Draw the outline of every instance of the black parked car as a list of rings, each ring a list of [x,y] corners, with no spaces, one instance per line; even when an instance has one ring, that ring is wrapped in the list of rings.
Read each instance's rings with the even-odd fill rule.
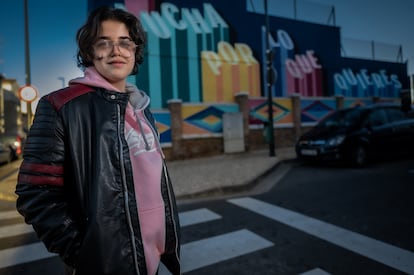
[[[9,146],[6,145],[1,142],[0,143],[0,164],[2,164],[9,163],[13,158],[13,154]]]
[[[412,153],[414,148],[414,118],[401,110],[401,106],[394,104],[374,104],[367,106],[359,106],[345,109],[337,110],[321,121],[309,131],[302,135],[296,144],[296,153],[298,158],[302,160],[316,160],[320,161],[339,160],[350,162],[358,166],[364,166],[370,158],[386,156],[390,154],[401,153]]]
[[[15,160],[21,157],[23,153],[23,149],[26,137],[26,134],[22,131],[18,131],[14,132],[0,133],[0,143],[4,145],[9,147],[11,154],[11,160]]]

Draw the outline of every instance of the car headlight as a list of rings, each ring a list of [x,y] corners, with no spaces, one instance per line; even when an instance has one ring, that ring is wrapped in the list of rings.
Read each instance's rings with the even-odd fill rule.
[[[339,135],[337,136],[336,136],[328,140],[327,143],[328,146],[336,146],[342,144],[345,139],[345,135]]]

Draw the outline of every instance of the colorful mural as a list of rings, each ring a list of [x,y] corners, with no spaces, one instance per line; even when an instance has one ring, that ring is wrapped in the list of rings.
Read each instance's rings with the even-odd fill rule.
[[[165,108],[169,99],[180,99],[184,102],[233,102],[235,93],[246,92],[252,97],[267,96],[266,81],[266,39],[268,39],[272,53],[272,63],[278,77],[271,90],[274,97],[284,97],[296,94],[303,96],[325,96],[340,95],[356,97],[379,96],[398,97],[401,89],[408,86],[407,64],[343,58],[340,54],[340,28],[333,26],[329,26],[269,16],[269,34],[264,29],[265,20],[264,15],[247,11],[246,0],[234,0],[230,6],[226,1],[180,0],[159,1],[151,0],[113,0],[113,5],[130,10],[140,18],[148,37],[148,41],[144,61],[136,78],[136,84],[151,95],[153,108]],[[89,9],[112,1],[89,0]]]
[[[183,131],[183,136],[185,137],[200,136],[204,137],[222,135],[222,117],[224,113],[234,112],[238,112],[239,108],[237,104],[183,104],[182,109]]]
[[[266,35],[265,28],[262,28],[262,52],[266,54],[266,36],[269,38],[270,49],[273,53],[271,56],[273,66],[276,70],[278,72],[280,85],[278,85],[279,91],[274,84],[272,88],[272,94],[278,96],[288,96],[294,94],[300,94],[304,96],[323,96],[322,80],[323,78],[322,66],[318,64],[318,60],[313,50],[308,50],[303,54],[294,54],[295,47],[292,39],[288,33],[284,30],[276,30],[277,39],[275,39],[270,35]],[[266,71],[266,62],[262,62],[262,71]],[[267,56],[263,56],[261,60],[266,60]],[[265,75],[262,81],[266,83]]]
[[[281,125],[284,124],[293,124],[292,111],[292,103],[290,98],[274,98],[272,102],[272,108],[274,123]],[[249,103],[248,101],[250,112],[249,125],[262,125],[268,121],[268,100],[262,97],[260,98],[249,98]]]
[[[202,51],[201,55],[202,71],[202,84],[203,102],[233,102],[235,93],[246,92],[251,96],[261,96],[260,83],[260,71],[259,64],[253,55],[252,51],[248,45],[241,43],[237,43],[233,46],[224,41],[220,41],[217,48],[218,52],[208,51]]]
[[[373,104],[373,102],[371,98],[349,98],[344,100],[344,108],[349,108],[359,106],[363,106]]]
[[[154,110],[153,112],[154,118],[156,121],[156,125],[160,135],[160,143],[164,145],[170,145],[171,141],[171,116],[169,111],[167,110]]]
[[[315,123],[324,118],[336,109],[336,102],[335,98],[302,98],[300,104],[301,102],[301,120],[303,124],[310,123]]]
[[[266,59],[266,38],[269,42],[271,62],[277,77],[270,90],[273,96],[273,116],[275,125],[292,124],[292,108],[290,95],[301,95],[301,123],[314,123],[326,116],[336,108],[334,94],[353,98],[345,100],[345,107],[355,104],[367,104],[373,100],[368,97],[391,97],[398,98],[401,90],[409,86],[406,63],[398,63],[346,58],[341,57],[340,28],[269,16],[270,33],[266,33],[264,15],[247,11],[246,0],[233,0],[229,6],[228,1],[212,0],[207,1],[201,0],[88,0],[88,9],[91,10],[102,5],[111,5],[129,10],[140,18],[148,38],[144,61],[137,74],[128,79],[151,96],[151,107],[156,110],[154,114],[160,129],[162,144],[171,143],[170,114],[165,110],[168,100],[180,99],[183,103],[184,136],[196,136],[221,135],[222,117],[223,112],[237,112],[238,108],[234,101],[234,95],[241,92],[249,94],[250,118],[250,127],[256,127],[267,122],[267,90]]]
[[[335,94],[353,97],[379,96],[382,97],[398,97],[402,87],[402,85],[396,74],[389,74],[384,70],[380,70],[376,72],[369,73],[367,69],[362,69],[356,73],[349,68],[344,68],[341,72],[335,73],[334,77],[335,83]]]
[[[202,11],[185,8],[180,9],[175,5],[168,3],[161,3],[160,12],[154,11],[150,13],[142,10],[140,17],[143,26],[147,33],[148,44],[143,63],[136,78],[137,84],[149,93],[152,99],[152,108],[166,107],[167,99],[180,99],[186,102],[203,102],[202,76],[210,74],[202,72],[201,59],[202,54],[209,66],[202,66],[206,69],[217,65],[226,53],[225,47],[219,47],[221,55],[215,55],[207,52],[203,55],[203,51],[217,51],[219,46],[229,41],[228,26],[211,4],[205,4]],[[227,89],[220,89],[220,96],[227,93]],[[179,21],[175,19],[178,12],[183,17]],[[217,79],[213,78],[209,81],[217,83]],[[221,75],[224,81],[228,78]]]

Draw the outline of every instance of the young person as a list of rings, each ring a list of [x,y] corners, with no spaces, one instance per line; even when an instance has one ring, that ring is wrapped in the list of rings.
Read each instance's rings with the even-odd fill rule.
[[[135,74],[143,60],[143,52],[145,45],[145,33],[137,18],[126,11],[104,7],[92,12],[77,34],[78,52],[77,56],[78,66],[84,69],[84,76],[70,81],[68,87],[42,97],[39,102],[34,121],[28,136],[16,188],[18,210],[33,227],[50,252],[58,253],[72,274],[156,274],[161,260],[173,274],[180,274],[180,243],[178,214],[174,194],[158,138],[154,120],[148,108],[150,99],[146,94],[125,81],[129,74]]]

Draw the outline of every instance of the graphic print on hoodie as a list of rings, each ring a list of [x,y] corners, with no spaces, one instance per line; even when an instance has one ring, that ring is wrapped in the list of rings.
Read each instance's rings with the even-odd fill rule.
[[[149,98],[141,95],[140,104],[133,106],[128,104],[126,110],[125,135],[129,146],[131,162],[132,163],[135,187],[141,231],[148,272],[148,274],[155,274],[158,268],[160,256],[164,251],[165,241],[165,213],[164,204],[161,192],[162,157],[157,139],[154,132],[143,114],[143,110],[149,103]]]

